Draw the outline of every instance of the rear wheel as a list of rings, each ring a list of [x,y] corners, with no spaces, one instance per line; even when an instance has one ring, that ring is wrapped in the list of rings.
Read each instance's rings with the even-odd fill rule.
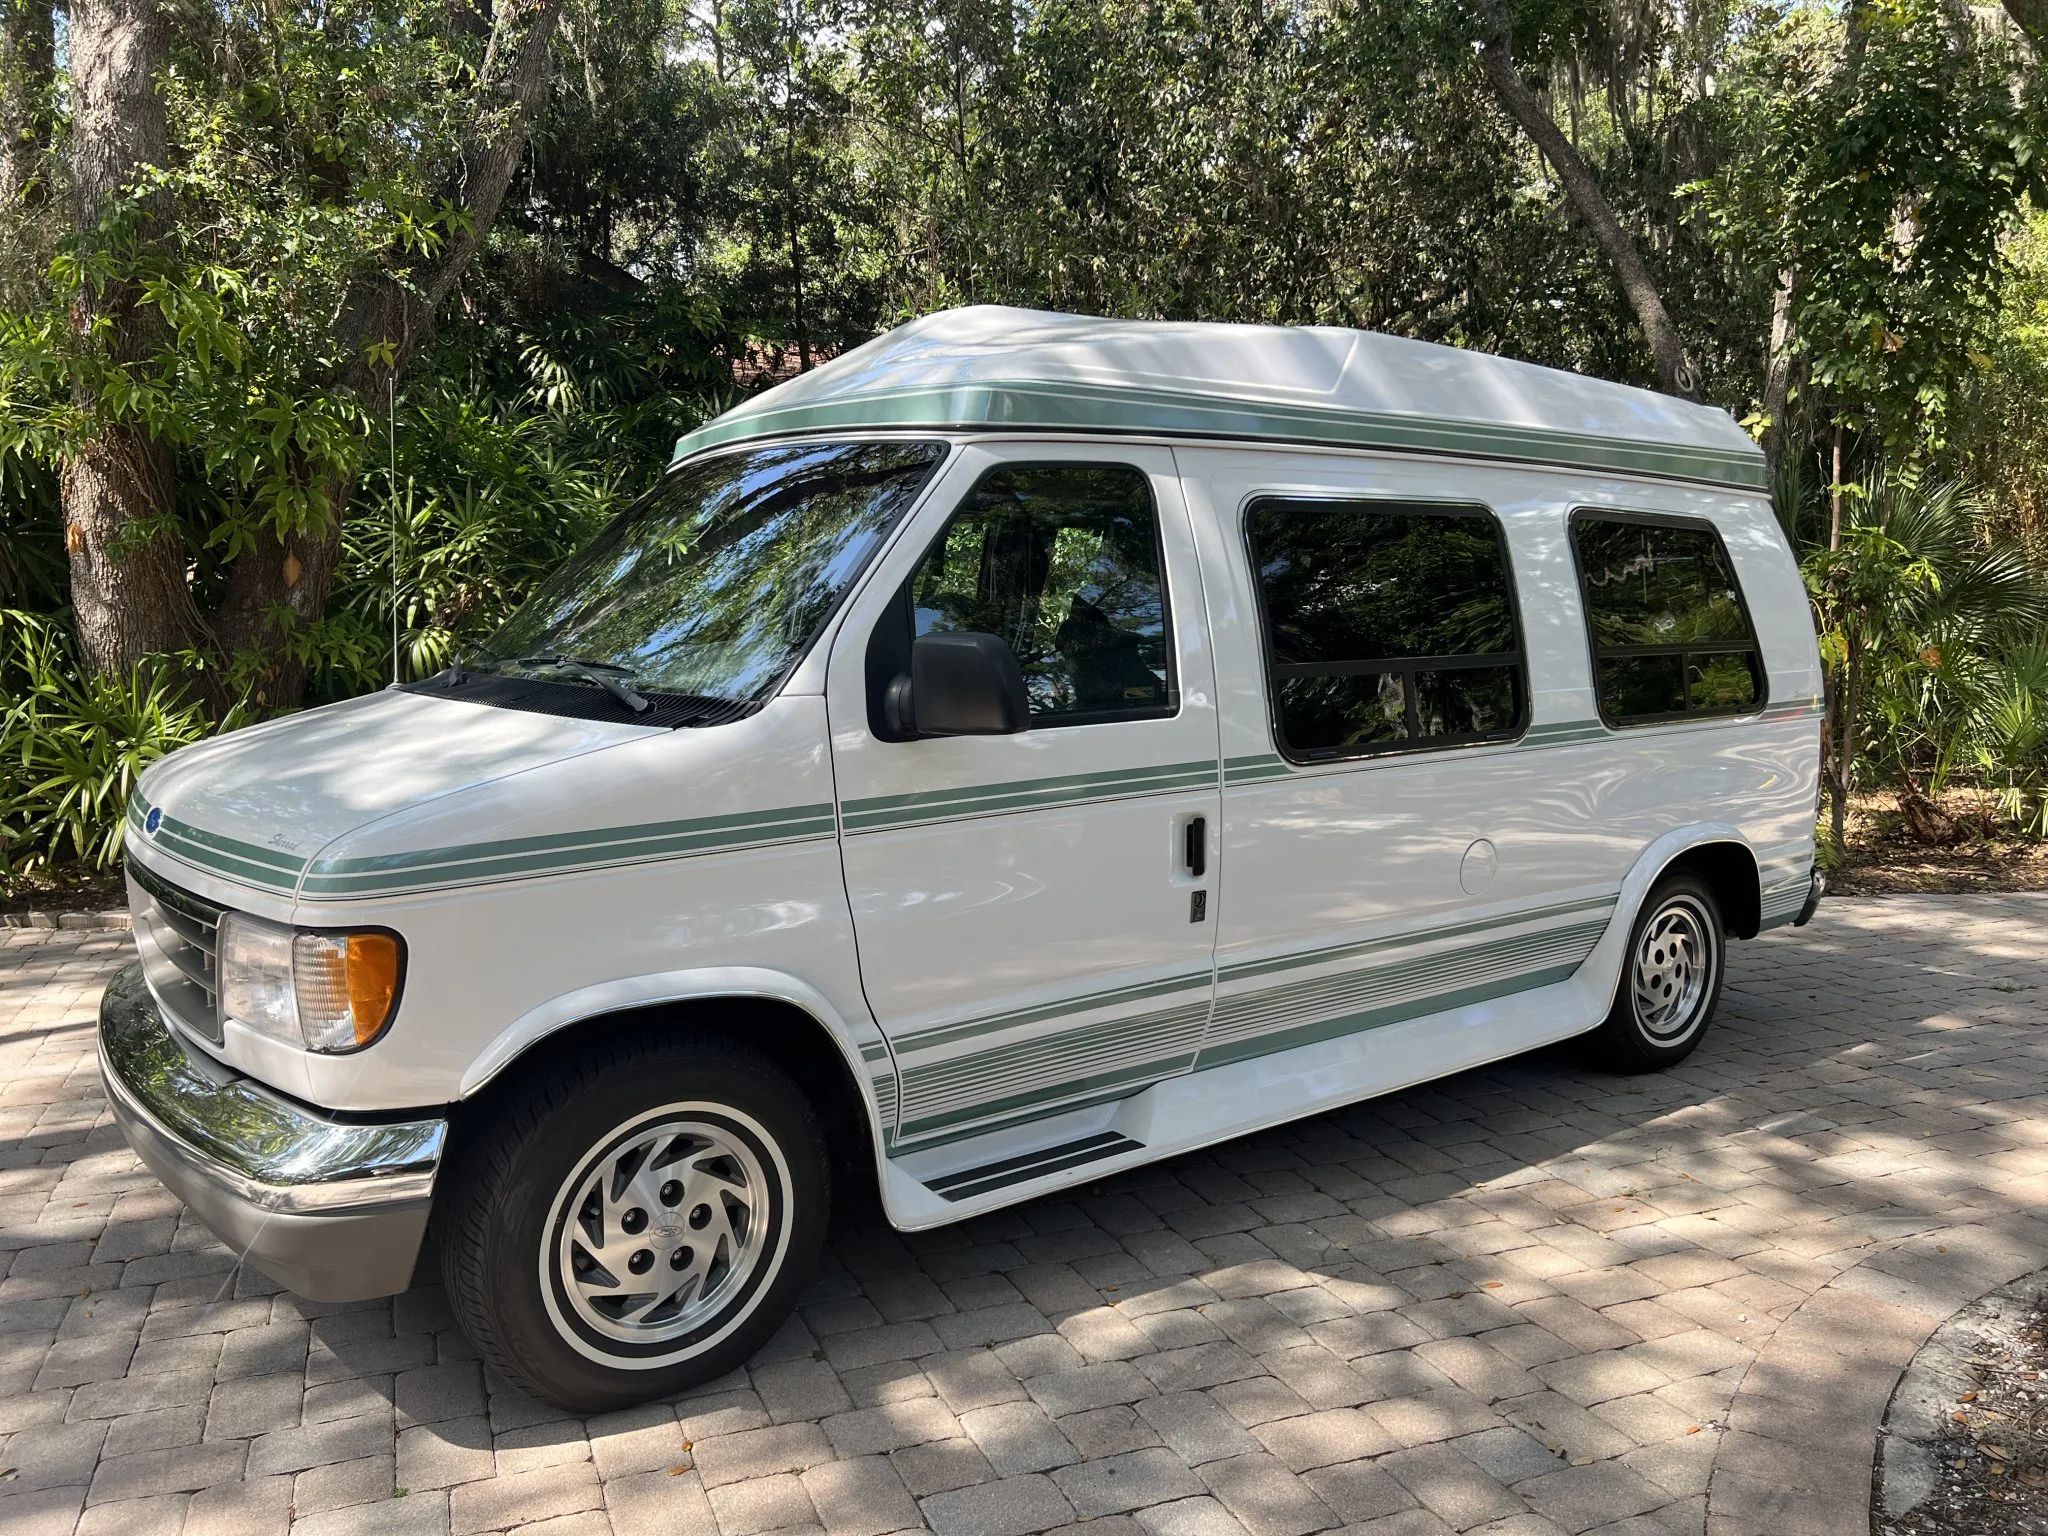
[[[1612,1007],[1597,1036],[1604,1057],[1618,1070],[1637,1072],[1672,1066],[1697,1048],[1716,1006],[1724,977],[1725,935],[1715,897],[1705,882],[1687,873],[1661,879],[1643,904],[1632,931]]]
[[[826,1229],[829,1197],[824,1147],[815,1116],[801,1091],[774,1062],[708,1038],[691,1044],[630,1043],[597,1048],[565,1070],[533,1074],[492,1104],[474,1145],[452,1165],[440,1224],[444,1274],[452,1307],[484,1358],[518,1385],[552,1403],[586,1414],[621,1407],[720,1375],[748,1357],[782,1321],[810,1276]]]

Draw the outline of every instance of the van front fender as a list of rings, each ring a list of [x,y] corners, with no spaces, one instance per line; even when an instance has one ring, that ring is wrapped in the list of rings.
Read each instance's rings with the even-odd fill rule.
[[[847,1016],[814,986],[789,974],[763,967],[705,967],[613,979],[564,993],[532,1009],[501,1031],[478,1055],[461,1080],[459,1097],[471,1099],[535,1046],[567,1030],[637,1009],[676,1003],[756,999],[789,1005],[807,1015],[838,1051],[849,1078],[860,1086],[869,1134],[878,1157],[884,1144],[885,1120],[893,1121],[895,1066],[886,1041],[870,1015]],[[878,1086],[886,1084],[886,1106],[878,1100]]]

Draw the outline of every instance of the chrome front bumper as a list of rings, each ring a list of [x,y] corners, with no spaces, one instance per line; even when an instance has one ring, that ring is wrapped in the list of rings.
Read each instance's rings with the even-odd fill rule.
[[[358,1123],[327,1117],[267,1089],[184,1044],[165,1022],[137,964],[116,973],[102,1000],[99,1025],[102,1078],[117,1121],[132,1149],[225,1243],[289,1289],[310,1299],[340,1301],[392,1294],[407,1288],[420,1251],[448,1124],[443,1118]]]

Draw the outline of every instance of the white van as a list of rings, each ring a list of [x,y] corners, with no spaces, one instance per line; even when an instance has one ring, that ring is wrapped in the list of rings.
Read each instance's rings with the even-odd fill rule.
[[[1718,410],[1487,356],[1351,331],[1115,322],[978,307],[917,321],[761,396],[685,438],[661,483],[554,576],[485,648],[431,679],[229,734],[155,766],[130,807],[128,871],[140,962],[112,981],[99,1026],[108,1096],[135,1151],[226,1241],[295,1292],[349,1300],[406,1288],[431,1232],[452,1304],[487,1361],[537,1395],[582,1411],[619,1405],[731,1369],[788,1314],[820,1252],[834,1177],[873,1177],[894,1224],[924,1229],[1590,1031],[1625,1070],[1671,1064],[1699,1044],[1722,984],[1726,940],[1812,915],[1820,672],[1806,598],[1747,436]]]

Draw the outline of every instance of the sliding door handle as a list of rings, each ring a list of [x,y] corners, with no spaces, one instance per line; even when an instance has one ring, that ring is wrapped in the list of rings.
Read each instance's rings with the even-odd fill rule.
[[[1198,816],[1190,819],[1185,826],[1184,863],[1188,875],[1199,878],[1206,872],[1206,818]]]

